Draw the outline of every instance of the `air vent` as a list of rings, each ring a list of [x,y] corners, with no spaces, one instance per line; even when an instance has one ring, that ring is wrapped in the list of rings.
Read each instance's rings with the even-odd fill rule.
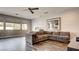
[[[44,14],[48,14],[48,12],[44,12]]]

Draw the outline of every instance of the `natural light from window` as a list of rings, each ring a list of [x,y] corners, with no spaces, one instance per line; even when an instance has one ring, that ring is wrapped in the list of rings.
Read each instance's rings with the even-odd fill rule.
[[[0,30],[4,30],[4,22],[0,22]]]
[[[27,24],[22,24],[22,30],[27,30]]]
[[[11,23],[6,23],[6,30],[20,30],[21,28],[21,24]]]
[[[21,24],[14,24],[14,30],[21,30]]]

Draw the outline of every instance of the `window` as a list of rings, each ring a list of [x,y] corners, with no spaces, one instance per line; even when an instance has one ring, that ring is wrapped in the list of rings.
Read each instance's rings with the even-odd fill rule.
[[[21,24],[14,24],[14,30],[20,30],[21,28]]]
[[[27,30],[27,24],[22,24],[22,30]]]
[[[14,23],[6,23],[6,30],[13,30],[14,28]]]
[[[4,30],[4,22],[0,22],[0,30]]]
[[[21,25],[16,23],[6,23],[6,30],[20,30],[21,29]]]

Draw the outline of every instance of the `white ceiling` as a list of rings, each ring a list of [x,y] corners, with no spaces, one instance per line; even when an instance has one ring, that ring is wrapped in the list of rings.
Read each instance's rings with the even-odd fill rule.
[[[30,14],[32,13],[26,8],[28,7],[0,7],[0,14],[12,15],[13,16],[21,17],[30,19],[34,19],[40,17],[46,17],[50,15],[52,15],[52,16],[56,14],[62,13],[69,10],[73,8],[76,8],[74,7],[39,7],[39,10],[34,10],[34,14]],[[16,15],[17,14],[19,15]]]

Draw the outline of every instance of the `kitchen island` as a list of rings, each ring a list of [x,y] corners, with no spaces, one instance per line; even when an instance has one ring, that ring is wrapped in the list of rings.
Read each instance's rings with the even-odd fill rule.
[[[16,35],[14,36],[8,36],[0,37],[0,51],[25,51],[25,50],[26,46],[25,48],[26,42],[25,36],[22,36]]]

